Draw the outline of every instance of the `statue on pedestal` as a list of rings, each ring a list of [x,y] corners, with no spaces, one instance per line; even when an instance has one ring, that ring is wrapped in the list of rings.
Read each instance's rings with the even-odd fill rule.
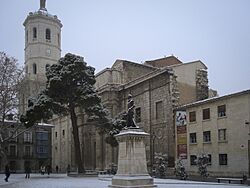
[[[45,10],[46,12],[46,7],[45,9],[46,4],[46,0],[40,0],[40,10]]]
[[[134,109],[135,107],[134,102],[132,98],[132,96],[130,93],[128,96],[128,107],[127,116],[126,121],[127,119],[126,126],[128,128],[132,127],[134,128],[138,128],[138,127],[135,122],[134,119]]]

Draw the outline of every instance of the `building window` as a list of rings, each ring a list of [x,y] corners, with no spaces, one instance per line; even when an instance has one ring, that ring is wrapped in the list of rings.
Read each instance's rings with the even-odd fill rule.
[[[46,40],[50,41],[51,39],[51,33],[50,29],[47,28],[46,31]]]
[[[228,161],[227,157],[227,154],[219,154],[219,165],[227,165],[227,159]]]
[[[55,132],[55,136],[57,139],[57,132]]]
[[[13,130],[10,130],[9,133],[9,137],[10,137],[9,141],[16,142],[17,140],[17,132]]]
[[[211,136],[210,131],[207,131],[203,132],[203,142],[211,142]]]
[[[31,144],[32,140],[32,132],[24,132],[24,142],[30,142]]]
[[[139,107],[140,108],[136,108],[135,111],[135,120],[137,123],[141,122],[141,108]]]
[[[10,166],[10,170],[14,172],[16,171],[16,166],[17,168],[16,161],[11,161],[9,162]]]
[[[37,154],[36,157],[39,158],[44,158],[48,157],[48,153],[49,141],[49,132],[47,131],[37,131],[36,134],[36,150]]]
[[[27,156],[31,156],[31,146],[25,146],[24,149],[24,155]]]
[[[189,122],[195,122],[196,120],[196,112],[194,111],[190,112],[189,113]]]
[[[37,153],[42,154],[47,154],[48,152],[48,147],[43,145],[41,145],[37,147]]]
[[[64,138],[65,135],[65,130],[62,130],[62,134]]]
[[[156,119],[162,119],[164,115],[163,114],[163,102],[161,101],[157,102],[156,103]]]
[[[196,137],[196,133],[190,133],[190,143],[197,143]]]
[[[33,67],[33,74],[37,74],[37,66],[34,62]]]
[[[10,145],[9,148],[9,155],[12,156],[16,156],[17,152],[16,147],[16,145]]]
[[[58,40],[58,45],[60,48],[60,34],[58,32],[57,36]]]
[[[33,29],[33,39],[37,39],[37,28],[35,26]]]
[[[226,105],[220,105],[222,106],[218,106],[218,117],[222,117],[226,116]]]
[[[226,129],[219,129],[218,132],[218,140],[221,141],[226,141],[227,137],[226,139]]]
[[[190,165],[197,165],[197,156],[195,155],[190,155]]]
[[[208,107],[207,109],[203,109],[203,120],[207,120],[210,119],[210,110]]]

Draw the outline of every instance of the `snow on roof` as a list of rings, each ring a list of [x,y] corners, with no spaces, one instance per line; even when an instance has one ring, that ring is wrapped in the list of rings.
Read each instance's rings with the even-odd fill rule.
[[[218,96],[202,100],[193,102],[193,103],[186,104],[178,107],[175,109],[178,110],[183,109],[196,106],[211,102],[212,102],[220,100],[227,98],[229,98],[242,95],[246,94],[250,94],[250,89],[246,90],[244,90],[239,92],[233,93],[228,94],[223,96]]]
[[[55,125],[44,123],[38,123],[38,126],[53,127],[55,127]]]

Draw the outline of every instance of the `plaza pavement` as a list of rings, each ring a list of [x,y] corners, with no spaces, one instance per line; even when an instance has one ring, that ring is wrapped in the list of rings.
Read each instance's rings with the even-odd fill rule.
[[[8,183],[4,181],[4,174],[0,174],[0,188],[107,188],[111,183],[111,179],[109,178],[98,179],[97,177],[69,177],[65,174],[51,174],[50,176],[46,175],[36,174],[31,174],[31,179],[25,179],[25,174],[11,174],[10,178]],[[238,188],[247,187],[246,185],[232,184],[221,184],[210,182],[205,182],[189,181],[170,179],[155,179],[154,181],[158,188],[181,188],[186,187],[186,188],[190,187],[195,188]]]

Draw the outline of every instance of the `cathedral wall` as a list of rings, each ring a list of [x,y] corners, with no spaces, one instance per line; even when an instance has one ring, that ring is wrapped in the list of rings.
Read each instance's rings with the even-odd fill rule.
[[[165,73],[166,74],[159,75],[150,80],[146,80],[139,84],[121,91],[120,93],[121,101],[121,108],[124,112],[127,108],[127,97],[129,93],[131,93],[136,107],[134,108],[140,108],[141,112],[141,122],[137,123],[145,132],[150,133],[150,139],[147,140],[146,145],[147,160],[149,163],[154,152],[160,152],[168,155],[174,158],[175,148],[174,150],[173,128],[172,105],[171,101],[170,90],[169,75]],[[155,106],[159,105],[160,103],[160,107]],[[162,108],[158,110],[157,108]]]
[[[125,61],[123,69],[124,67],[123,73],[124,83],[127,83],[136,79],[149,73],[153,71],[153,70],[155,70],[150,67],[144,66],[139,64],[127,62],[126,63]]]

